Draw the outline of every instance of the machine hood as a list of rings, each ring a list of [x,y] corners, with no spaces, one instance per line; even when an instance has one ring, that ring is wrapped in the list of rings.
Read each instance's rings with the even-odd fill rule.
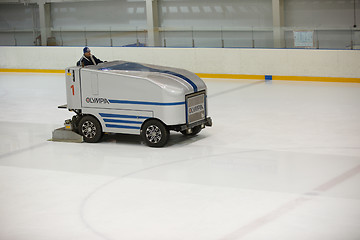
[[[112,61],[108,62],[94,66],[90,66],[86,68],[102,71],[121,74],[128,74],[133,76],[136,75],[142,76],[146,75],[154,80],[157,79],[150,76],[161,75],[166,76],[170,79],[176,80],[181,82],[190,89],[194,92],[205,90],[206,86],[204,82],[195,74],[189,71],[183,69],[173,68],[155,65],[145,64],[132,62],[122,61]]]

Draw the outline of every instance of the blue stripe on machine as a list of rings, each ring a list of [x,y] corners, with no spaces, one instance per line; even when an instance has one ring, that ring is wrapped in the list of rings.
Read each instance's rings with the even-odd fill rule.
[[[181,102],[174,102],[166,103],[154,102],[138,101],[120,100],[113,100],[109,99],[110,104],[111,103],[128,104],[148,105],[166,106],[170,106],[181,105],[185,104],[185,101]]]
[[[104,118],[106,117],[111,118],[122,118],[137,119],[147,119],[150,117],[143,116],[127,115],[113,114],[103,113],[99,113],[100,116]]]
[[[180,78],[181,78],[187,82],[193,87],[195,93],[196,92],[198,91],[198,89],[195,83],[188,78],[183,75],[170,71],[161,71],[159,72],[164,73],[179,77]]]
[[[140,121],[132,121],[126,120],[110,119],[104,119],[103,118],[104,122],[116,123],[120,123],[135,124],[141,124],[144,122]]]
[[[109,124],[105,124],[106,127],[111,128],[116,128],[131,129],[135,129],[139,130],[140,128],[141,127],[131,126],[121,125]]]

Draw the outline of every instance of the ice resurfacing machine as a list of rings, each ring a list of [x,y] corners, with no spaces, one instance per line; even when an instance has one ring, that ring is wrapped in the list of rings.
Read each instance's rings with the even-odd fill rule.
[[[186,70],[160,66],[121,61],[113,61],[93,66],[81,67],[70,67],[65,69],[67,105],[60,106],[76,113],[72,119],[65,122],[66,128],[81,135],[86,142],[98,142],[104,133],[140,134],[144,142],[150,147],[162,147],[167,143],[170,130],[179,131],[185,135],[196,135],[206,126],[212,126],[212,121],[207,112],[207,89],[203,80],[193,73]]]

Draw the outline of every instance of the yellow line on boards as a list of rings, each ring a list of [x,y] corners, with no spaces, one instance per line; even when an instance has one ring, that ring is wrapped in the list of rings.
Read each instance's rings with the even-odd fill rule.
[[[0,69],[0,72],[7,72],[24,73],[65,73],[65,70],[61,70],[47,69]]]
[[[356,83],[360,83],[360,78],[355,78],[333,77],[321,77],[299,76],[291,76],[261,75],[257,75],[235,74],[218,74],[200,73],[196,73],[196,75],[202,78],[210,78],[233,79],[256,80],[274,80],[297,81],[304,81],[327,82],[341,82]],[[0,68],[0,72],[4,72],[27,73],[65,73],[65,70],[45,69],[10,69]]]
[[[248,79],[263,80],[265,79],[265,75],[253,75],[235,74],[215,74],[199,73],[195,73],[201,78],[216,78],[233,79]]]
[[[254,75],[232,74],[214,74],[200,73],[195,74],[202,78],[212,78],[233,79],[246,79],[267,80],[275,80],[296,81],[305,81],[326,82],[341,82],[356,83],[360,83],[360,78],[356,78],[334,77],[321,77],[299,76],[286,76],[258,75]]]

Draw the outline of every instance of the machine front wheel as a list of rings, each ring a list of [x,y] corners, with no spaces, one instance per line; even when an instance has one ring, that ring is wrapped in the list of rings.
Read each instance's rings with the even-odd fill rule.
[[[154,119],[146,122],[143,126],[141,130],[141,136],[143,140],[146,144],[147,145],[151,147],[163,147],[167,142],[169,138],[169,131],[163,123],[158,120]]]
[[[79,123],[78,130],[81,135],[82,135],[85,142],[94,143],[98,142],[101,139],[102,135],[102,130],[101,126],[99,122],[95,117],[91,116],[84,116],[80,121]]]

